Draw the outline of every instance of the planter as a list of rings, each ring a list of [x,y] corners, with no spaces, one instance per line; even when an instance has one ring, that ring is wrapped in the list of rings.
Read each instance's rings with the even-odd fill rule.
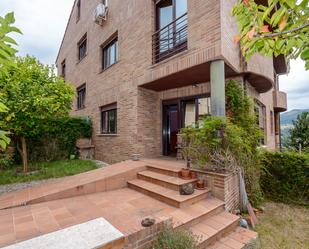
[[[195,171],[191,171],[190,174],[192,179],[197,179],[197,173]]]
[[[196,188],[201,190],[205,189],[205,181],[203,180],[198,180],[196,184]]]
[[[190,170],[187,168],[183,168],[181,171],[181,177],[180,175],[181,178],[186,180],[191,179],[191,177]]]

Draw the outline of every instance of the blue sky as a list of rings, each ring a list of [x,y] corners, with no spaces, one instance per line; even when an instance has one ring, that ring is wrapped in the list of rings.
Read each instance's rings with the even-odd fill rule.
[[[16,26],[22,30],[23,34],[22,36],[15,36],[19,44],[19,54],[24,55],[28,54],[33,55],[39,58],[41,62],[49,64],[54,64],[57,54],[66,26],[74,0],[0,0],[0,16],[10,11],[14,11],[16,19]],[[309,108],[309,71],[305,72],[303,63],[301,60],[291,61],[291,70],[289,75],[280,77],[280,89],[288,93],[288,105],[290,110],[298,108],[298,109]]]

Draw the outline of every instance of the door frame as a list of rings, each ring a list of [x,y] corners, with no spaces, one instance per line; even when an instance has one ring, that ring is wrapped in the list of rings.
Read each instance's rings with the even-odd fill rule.
[[[196,120],[198,117],[198,99],[210,97],[210,93],[207,93],[203,94],[199,94],[190,96],[186,96],[178,98],[174,98],[165,100],[162,100],[162,132],[162,154],[166,156],[168,155],[168,147],[167,138],[168,140],[167,133],[167,126],[166,113],[167,109],[166,108],[171,105],[177,105],[178,115],[178,121],[177,125],[179,130],[184,126],[184,111],[185,113],[184,106],[184,102],[187,101],[191,100],[195,100],[196,110]]]
[[[162,101],[162,152],[164,156],[168,156],[169,155],[168,140],[168,133],[167,128],[168,130],[167,123],[167,113],[168,109],[166,109],[170,106],[177,106],[177,110],[178,116],[177,114],[178,119],[177,120],[177,124],[178,130],[179,130],[181,126],[181,122],[180,117],[181,116],[180,111],[180,103],[178,99],[174,99],[172,100]]]

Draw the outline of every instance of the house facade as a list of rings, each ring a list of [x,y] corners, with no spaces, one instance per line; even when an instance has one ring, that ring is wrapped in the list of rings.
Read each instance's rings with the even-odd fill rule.
[[[111,0],[107,1],[97,0],[76,0],[74,4],[60,50],[56,62],[59,74],[76,87],[76,98],[71,114],[77,116],[89,116],[93,122],[93,135],[92,142],[95,147],[95,158],[112,163],[126,159],[133,154],[140,154],[146,157],[154,157],[162,155],[176,155],[177,135],[180,128],[193,123],[207,114],[225,116],[225,83],[231,79],[235,79],[256,102],[256,111],[259,116],[259,123],[266,136],[260,143],[271,149],[277,149],[280,144],[280,112],[287,110],[286,94],[279,90],[278,75],[287,73],[288,67],[283,56],[275,58],[254,55],[251,60],[246,62],[241,55],[239,45],[234,43],[233,39],[237,34],[237,25],[235,19],[231,17],[231,10],[236,0]],[[107,18],[99,23],[94,21],[94,13],[100,3],[108,4]]]

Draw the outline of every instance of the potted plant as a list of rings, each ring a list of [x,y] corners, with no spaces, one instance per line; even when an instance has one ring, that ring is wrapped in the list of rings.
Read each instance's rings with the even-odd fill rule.
[[[186,168],[182,168],[181,171],[181,175],[179,176],[183,179],[191,179],[190,168],[191,170],[191,165],[190,152],[190,148],[188,147],[183,147],[181,150],[182,155],[186,162]]]
[[[200,178],[199,178],[197,182],[196,183],[196,188],[199,189],[205,189],[205,180]]]

